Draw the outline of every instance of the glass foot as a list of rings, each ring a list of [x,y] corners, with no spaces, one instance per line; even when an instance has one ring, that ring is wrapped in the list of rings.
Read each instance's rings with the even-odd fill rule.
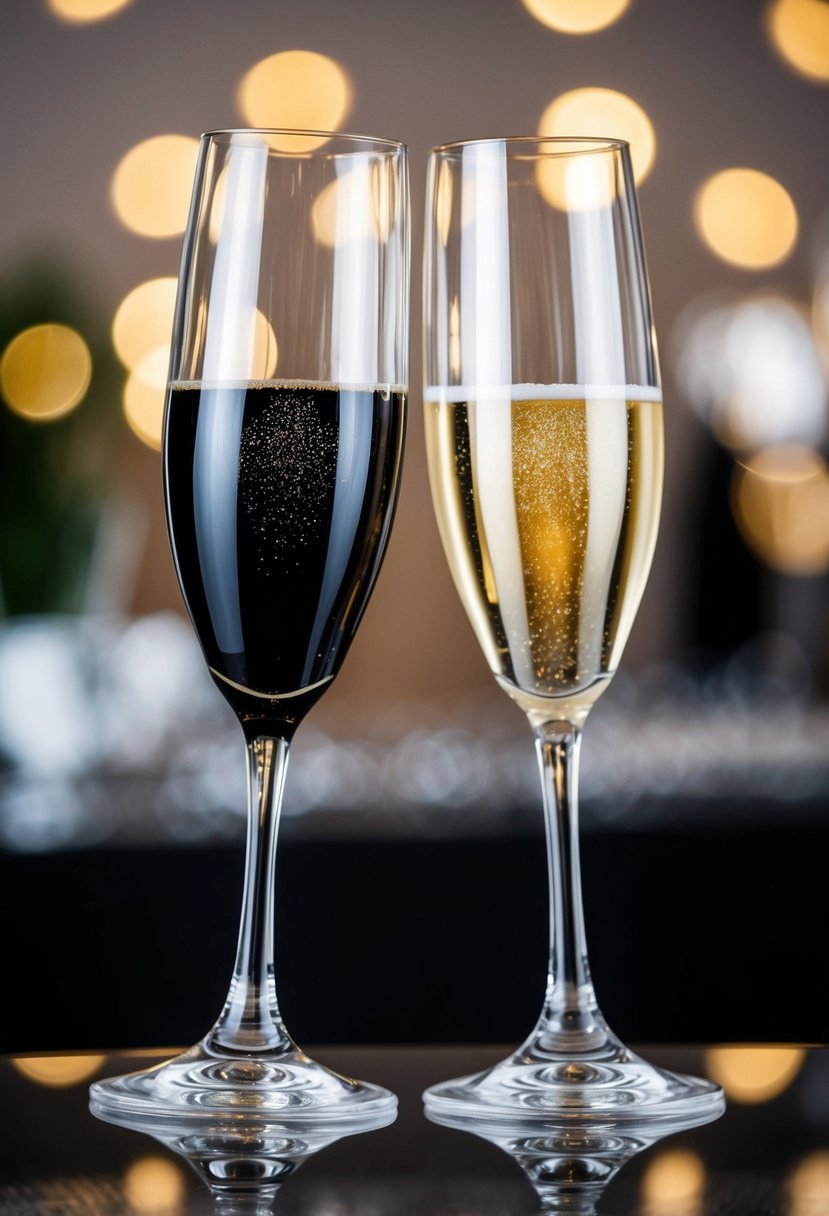
[[[202,1042],[174,1059],[145,1070],[96,1082],[90,1088],[90,1107],[93,1113],[108,1121],[132,1125],[135,1116],[141,1117],[147,1126],[194,1119],[215,1120],[218,1115],[297,1122],[350,1124],[373,1123],[385,1114],[393,1117],[397,1107],[396,1096],[384,1088],[343,1077],[320,1065],[297,1049],[277,1054],[218,1054]]]
[[[433,1086],[423,1094],[428,1115],[441,1122],[441,1116],[470,1123],[509,1124],[554,1118],[571,1125],[592,1124],[638,1126],[705,1122],[718,1116],[726,1107],[721,1088],[710,1081],[673,1073],[651,1065],[611,1038],[602,1050],[584,1053],[543,1054],[536,1048],[525,1048],[484,1073],[455,1079]]]

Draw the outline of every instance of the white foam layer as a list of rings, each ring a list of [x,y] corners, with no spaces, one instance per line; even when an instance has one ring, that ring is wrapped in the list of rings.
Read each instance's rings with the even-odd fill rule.
[[[453,403],[511,400],[609,400],[613,401],[628,400],[662,402],[662,391],[660,387],[636,385],[579,384],[515,384],[517,385],[451,386],[427,386],[422,394],[426,402]]]
[[[184,389],[217,390],[221,389],[244,390],[264,388],[275,389],[292,389],[325,390],[341,392],[396,393],[408,393],[407,387],[395,384],[378,384],[372,385],[353,383],[338,383],[329,381],[261,379],[215,379],[211,380],[176,380],[170,382],[169,387],[175,390]]]

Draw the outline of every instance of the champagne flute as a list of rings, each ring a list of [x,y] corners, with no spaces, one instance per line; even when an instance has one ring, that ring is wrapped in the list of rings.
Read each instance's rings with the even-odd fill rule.
[[[577,817],[577,772],[582,726],[616,669],[646,582],[656,538],[664,473],[661,392],[636,197],[628,147],[620,140],[530,138],[474,141],[438,147],[429,158],[424,272],[426,436],[432,492],[441,538],[458,592],[496,681],[525,712],[535,735],[545,806],[550,897],[550,955],[546,997],[538,1024],[516,1054],[486,1073],[437,1085],[424,1094],[428,1111],[475,1119],[563,1112],[570,1120],[655,1120],[710,1116],[723,1106],[718,1086],[655,1069],[628,1050],[609,1029],[596,1003],[588,963],[581,901]]]
[[[338,1076],[307,1058],[290,1039],[279,1010],[274,979],[273,922],[276,835],[291,740],[298,725],[336,676],[367,605],[387,543],[398,490],[406,399],[408,320],[408,185],[406,148],[398,142],[325,133],[254,130],[211,132],[202,138],[180,274],[164,431],[163,464],[169,534],[182,594],[212,677],[240,721],[247,744],[249,813],[245,881],[236,964],[224,1010],[203,1041],[161,1067],[92,1085],[92,1109],[105,1117],[131,1112],[159,1119],[226,1112],[319,1120],[371,1120],[397,1103],[387,1090]]]

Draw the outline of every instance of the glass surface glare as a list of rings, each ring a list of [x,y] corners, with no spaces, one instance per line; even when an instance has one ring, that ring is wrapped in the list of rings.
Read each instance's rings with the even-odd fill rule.
[[[92,1111],[106,1119],[161,1124],[227,1115],[352,1124],[394,1113],[396,1099],[384,1089],[338,1076],[301,1053],[285,1029],[277,1001],[273,959],[275,848],[289,750],[294,731],[340,669],[372,591],[387,543],[398,490],[406,407],[408,316],[408,189],[406,149],[396,142],[312,132],[320,150],[288,151],[294,132],[250,131],[213,132],[202,138],[179,279],[164,423],[163,456],[168,528],[181,591],[212,678],[240,721],[247,742],[249,815],[245,882],[237,959],[225,1008],[205,1039],[183,1055],[157,1068],[92,1085]],[[126,405],[131,424],[146,442],[155,442],[154,398],[142,393],[157,381],[162,346],[135,368]],[[366,188],[341,190],[330,206],[331,239],[321,245],[311,223],[315,207],[332,187],[359,179]]]
[[[546,999],[536,1028],[514,1055],[486,1073],[436,1085],[424,1094],[428,1113],[444,1118],[511,1124],[560,1116],[572,1122],[653,1125],[714,1118],[723,1108],[718,1085],[656,1069],[630,1052],[607,1027],[596,1002],[588,964],[581,902],[577,813],[577,774],[582,725],[618,666],[644,589],[654,548],[662,493],[663,459],[661,390],[633,174],[627,143],[617,140],[536,138],[448,145],[434,150],[429,162],[424,269],[424,406],[430,478],[439,530],[455,585],[495,680],[526,713],[535,734],[545,805],[550,893],[550,953]]]

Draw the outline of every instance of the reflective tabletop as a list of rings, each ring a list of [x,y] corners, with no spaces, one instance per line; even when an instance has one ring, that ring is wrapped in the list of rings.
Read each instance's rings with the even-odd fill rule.
[[[141,1067],[172,1053],[11,1058],[0,1063],[3,1135],[0,1139],[0,1216],[189,1216],[193,1213],[262,1216],[271,1211],[329,1216],[381,1216],[398,1212],[416,1216],[519,1216],[539,1211],[638,1216],[829,1216],[829,1052],[819,1048],[741,1046],[710,1049],[644,1049],[644,1054],[661,1066],[716,1078],[729,1096],[725,1115],[707,1125],[654,1138],[612,1128],[564,1128],[542,1121],[534,1128],[459,1130],[427,1121],[420,1096],[424,1088],[446,1078],[480,1070],[504,1056],[504,1048],[399,1047],[318,1049],[314,1056],[331,1067],[386,1085],[400,1096],[396,1121],[360,1134],[267,1127],[230,1147],[220,1136],[152,1136],[101,1122],[88,1113],[88,1084],[97,1077]]]

